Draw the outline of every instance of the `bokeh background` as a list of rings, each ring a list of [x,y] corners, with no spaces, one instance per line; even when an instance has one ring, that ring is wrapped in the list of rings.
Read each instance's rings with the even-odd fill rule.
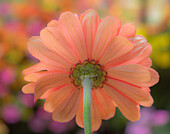
[[[42,107],[43,101],[38,101],[35,105],[33,101],[33,95],[26,95],[21,92],[21,87],[27,83],[23,81],[22,70],[32,65],[37,62],[28,52],[26,46],[28,39],[32,36],[39,35],[40,30],[44,28],[51,19],[58,19],[61,12],[67,11],[71,11],[79,14],[90,8],[96,9],[102,19],[106,15],[114,16],[122,20],[122,24],[130,22],[137,26],[137,33],[145,36],[150,44],[152,45],[153,49],[151,56],[153,63],[152,67],[158,71],[160,75],[160,82],[151,88],[151,93],[155,101],[153,107],[149,108],[142,108],[141,113],[142,115],[141,120],[134,123],[129,121],[117,110],[115,117],[109,120],[103,122],[101,128],[94,134],[170,134],[170,1],[168,0],[0,0],[0,134],[80,134],[84,134],[83,130],[77,126],[74,119],[67,123],[61,123],[52,121],[51,114],[45,112]]]

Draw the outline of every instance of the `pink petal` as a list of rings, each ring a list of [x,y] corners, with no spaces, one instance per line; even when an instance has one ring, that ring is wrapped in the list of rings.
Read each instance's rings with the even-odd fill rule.
[[[45,70],[49,70],[47,71],[52,70],[56,70],[56,67],[43,63],[39,62],[41,63],[38,63],[28,68],[23,71],[23,75],[26,75],[32,73],[41,71]]]
[[[112,39],[108,46],[105,50],[104,52],[99,59],[98,59],[101,64],[104,65],[105,65],[105,63],[109,62],[110,60],[110,62],[117,58],[122,56],[123,55],[124,55],[130,51],[134,48],[134,44],[126,38],[125,37],[117,36],[116,37]]]
[[[57,106],[59,107],[56,107],[52,114],[53,121],[54,120],[60,122],[67,122],[74,118],[75,115],[77,111],[80,101],[80,90],[76,89],[74,89],[66,99],[59,105]]]
[[[86,13],[81,14],[79,18],[81,23],[82,23],[83,30],[85,38],[85,40],[87,51],[87,59],[88,57],[91,61],[92,59],[92,49],[94,44],[94,40],[98,26],[99,25],[101,21],[96,11],[92,9],[90,9],[85,12]]]
[[[126,37],[130,38],[128,37],[132,37],[136,35],[136,27],[132,24],[128,23],[121,26],[121,27],[118,35]]]
[[[97,131],[101,125],[102,119],[100,112],[94,98],[94,96],[92,93],[91,100],[91,119],[92,131]],[[83,113],[83,93],[81,90],[81,98],[80,102],[76,115],[76,122],[78,125],[79,126],[83,128],[84,128]]]
[[[107,69],[108,76],[128,82],[138,86],[145,86],[146,84],[146,83],[150,82],[151,78],[150,72],[144,67],[136,64],[132,65],[134,64],[130,65],[128,65],[118,66]]]
[[[47,27],[56,27],[57,29],[58,25],[58,21],[56,20],[51,20],[47,25]]]
[[[92,91],[93,95],[95,99],[97,105],[101,114],[102,118],[103,119],[107,120],[111,118],[115,115],[115,104],[114,106],[113,101],[104,91],[103,93],[103,89],[95,89],[93,90]]]
[[[72,83],[71,83],[69,84],[68,84],[56,90],[56,91],[49,95],[45,101],[44,106],[44,110],[48,111],[49,112],[53,112],[57,106],[63,102],[68,96],[71,92],[74,87]]]
[[[91,123],[92,127],[91,125],[92,129],[92,133],[94,131],[97,131],[100,127],[102,122],[102,118],[99,110],[94,98],[93,94],[92,93],[91,102]]]
[[[26,81],[31,82],[35,82],[39,79],[44,76],[46,76],[53,73],[54,72],[54,73],[58,72],[62,73],[63,72],[59,71],[42,71],[40,72],[32,73],[25,76],[24,79]],[[68,74],[64,72],[63,73],[63,74]]]
[[[93,50],[92,59],[98,59],[105,49],[109,44],[112,39],[116,36],[121,25],[120,22],[121,24],[120,20],[117,19],[112,17],[105,17],[101,22],[98,27],[95,38]]]
[[[140,119],[140,109],[139,105],[138,105],[125,95],[120,93],[120,92],[116,90],[108,84],[106,83],[104,86],[104,92],[105,90],[108,94],[114,101],[121,112],[128,120],[132,121],[136,121]]]
[[[76,115],[76,119],[75,119],[78,126],[82,128],[84,128],[84,124],[83,115],[83,90],[81,90],[81,97],[80,102]]]
[[[51,88],[59,87],[60,86],[65,84],[70,83],[69,74],[65,74],[57,72],[52,72],[51,74],[44,76],[37,80],[39,81],[36,82],[35,89],[35,101],[42,96],[45,92]]]
[[[59,26],[65,37],[72,47],[73,50],[77,56],[78,56],[79,60],[83,61],[87,59],[87,53],[83,31],[81,24],[78,18],[79,17],[76,17],[73,13],[69,12],[64,12],[66,13],[62,13],[59,19]]]
[[[41,99],[45,99],[51,94],[57,90],[61,88],[70,84],[72,83],[67,83],[62,85],[61,85],[57,87],[48,89],[40,98]]]
[[[145,67],[150,73],[151,78],[149,82],[148,80],[147,84],[146,82],[144,86],[146,87],[150,87],[154,85],[159,82],[159,74],[158,74],[156,70],[155,72],[155,70],[151,68]]]
[[[40,38],[38,37],[32,37],[28,42],[28,49],[31,54],[36,58],[40,60],[40,61],[56,67],[56,69],[66,70],[68,71],[71,65],[62,58],[56,54],[55,53],[44,46]]]
[[[152,60],[150,58],[146,58],[146,59],[138,63],[139,64],[143,66],[150,67],[152,66]]]
[[[147,43],[147,40],[142,36],[138,36],[138,35],[132,38],[131,39],[131,40],[135,45],[134,49],[129,52],[126,54],[118,58],[113,61],[109,62],[105,64],[105,68],[113,67],[114,66],[121,65],[136,64],[146,59],[147,57],[148,59],[148,57],[152,51],[152,49],[151,45]]]
[[[151,95],[150,94],[147,89],[144,89],[140,87],[132,85],[132,84],[127,83],[117,80],[113,78],[108,77],[108,79],[107,83],[111,85],[122,93],[129,97],[130,98],[134,101],[138,103],[143,106],[150,107],[153,103],[153,99]]]
[[[71,64],[73,65],[77,63],[78,61],[75,56],[74,53],[68,43],[64,36],[60,31],[58,28],[50,27],[46,27],[48,28],[43,29],[40,33],[41,40],[43,41],[46,46],[46,47],[50,49],[56,53],[61,57]]]
[[[26,85],[22,88],[22,92],[26,94],[33,93],[34,93],[35,87],[35,83],[30,83]]]

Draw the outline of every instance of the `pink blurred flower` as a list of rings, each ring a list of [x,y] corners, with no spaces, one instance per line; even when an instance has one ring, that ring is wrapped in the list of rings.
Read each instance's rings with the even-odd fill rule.
[[[164,110],[156,110],[153,108],[143,108],[141,111],[142,115],[141,119],[138,121],[134,123],[135,122],[130,122],[128,123],[126,128],[125,130],[125,134],[152,134],[152,127],[157,126],[162,126],[167,124],[170,120],[170,116],[168,111]]]
[[[2,3],[0,3],[0,15],[5,16],[9,15],[11,12],[11,7],[10,3],[4,2]]]
[[[36,110],[36,114],[37,118],[48,121],[51,120],[51,114],[45,111],[44,111],[43,107],[39,107],[37,111]]]
[[[33,107],[34,105],[34,100],[33,95],[31,95],[27,94],[27,95],[22,93],[20,95],[19,93],[19,98],[22,104],[23,104],[27,107]]]
[[[126,129],[126,134],[152,134],[152,133],[151,129],[145,126],[132,124]]]
[[[167,124],[170,120],[170,116],[168,111],[164,110],[159,110],[155,111],[152,115],[152,119],[153,121],[152,122],[154,126],[161,126]]]
[[[11,104],[7,104],[9,105],[5,105],[2,107],[1,116],[2,114],[2,119],[7,123],[12,124],[17,123],[20,119],[21,115],[21,111],[20,111],[19,107],[15,106],[17,105]]]
[[[67,123],[61,123],[54,121],[52,121],[49,125],[49,127],[48,127],[51,132],[58,134],[58,133],[62,133],[67,131]]]
[[[29,125],[30,130],[32,130],[34,132],[39,133],[43,132],[46,128],[45,126],[47,125],[41,120],[35,117],[34,117],[30,120]]]
[[[67,132],[72,130],[76,127],[75,126],[74,120],[72,120],[66,123],[62,123],[58,122],[52,120],[49,124],[48,129],[55,134]]]
[[[45,27],[43,23],[40,21],[34,21],[36,22],[32,22],[28,24],[26,28],[26,32],[27,32],[29,36],[38,35],[39,35],[40,32],[43,27]]]
[[[0,83],[4,83],[2,84],[7,85],[13,82],[14,81],[16,76],[14,75],[16,75],[14,70],[11,68],[6,68],[1,71],[0,72]]]

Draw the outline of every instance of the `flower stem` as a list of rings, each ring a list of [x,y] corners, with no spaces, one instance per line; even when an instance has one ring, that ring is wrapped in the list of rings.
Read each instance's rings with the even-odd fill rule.
[[[92,78],[91,80],[88,76],[88,78],[83,79],[82,83],[83,87],[83,114],[84,124],[85,134],[92,134],[91,125],[91,92],[92,82]]]

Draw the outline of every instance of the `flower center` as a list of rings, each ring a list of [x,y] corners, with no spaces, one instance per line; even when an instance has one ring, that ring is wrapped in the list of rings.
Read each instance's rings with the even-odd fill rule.
[[[82,88],[82,80],[88,77],[89,79],[90,77],[93,81],[92,84],[92,88],[98,88],[96,87],[102,88],[103,86],[103,82],[106,81],[106,77],[107,73],[105,70],[104,72],[100,64],[96,64],[96,62],[94,60],[90,61],[86,60],[82,63],[77,63],[75,67],[74,68],[70,68],[71,73],[70,76],[69,76],[72,81],[73,84],[78,88]]]

